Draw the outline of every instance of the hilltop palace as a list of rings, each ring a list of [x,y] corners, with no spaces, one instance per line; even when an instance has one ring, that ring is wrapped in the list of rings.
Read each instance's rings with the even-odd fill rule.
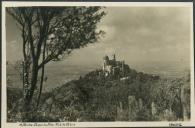
[[[123,77],[125,76],[127,71],[129,70],[129,66],[125,64],[125,61],[116,61],[116,58],[114,53],[113,58],[114,59],[109,59],[109,57],[107,55],[103,57],[103,68],[102,68],[105,75],[106,76],[112,75],[113,76],[119,77]]]

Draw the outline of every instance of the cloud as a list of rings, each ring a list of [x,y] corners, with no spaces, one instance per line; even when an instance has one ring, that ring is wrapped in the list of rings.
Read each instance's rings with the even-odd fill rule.
[[[153,61],[157,60],[163,62],[183,60],[189,61],[190,41],[190,33],[191,27],[190,20],[192,16],[191,9],[186,7],[122,7],[106,7],[107,15],[103,18],[98,26],[98,29],[102,29],[106,32],[105,36],[96,43],[88,46],[84,48],[73,51],[73,54],[60,64],[90,65],[94,65],[101,64],[102,58],[105,54],[111,55],[115,52],[117,59],[121,60],[125,60],[130,64],[134,62],[135,63],[139,61]],[[21,51],[21,40],[20,34],[15,28],[15,22],[8,17],[7,27],[8,39],[9,58],[10,60],[18,58],[18,51]],[[20,45],[15,47],[10,47],[9,42],[13,41],[12,44]]]
[[[107,8],[107,15],[101,24],[107,33],[107,37],[103,42],[105,47],[112,47],[117,54],[125,54],[129,56],[134,57],[130,59],[136,59],[134,58],[146,60],[145,58],[156,60],[154,59],[159,60],[159,57],[161,57],[166,61],[173,59],[175,61],[181,58],[186,59],[186,56],[189,56],[188,52],[190,47],[189,48],[190,42],[190,18],[192,15],[190,12],[190,8],[176,7],[139,7],[123,8],[113,7],[111,8]],[[180,56],[171,52],[180,51]],[[181,51],[184,47],[187,51]],[[141,56],[141,53],[146,54],[143,56]],[[169,54],[170,56],[166,55]]]
[[[8,57],[6,57],[8,61],[16,61],[22,59],[22,49],[21,51],[22,47],[20,44],[19,42],[18,44],[18,40],[13,40],[11,41],[6,43],[6,56]]]
[[[7,43],[12,44],[14,44],[14,46],[17,41],[15,40],[13,40]]]
[[[109,47],[105,49],[105,54],[107,55],[111,55],[115,53],[115,49],[113,47]]]

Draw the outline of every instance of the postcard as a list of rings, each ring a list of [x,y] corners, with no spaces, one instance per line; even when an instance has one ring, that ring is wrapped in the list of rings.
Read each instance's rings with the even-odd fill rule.
[[[2,5],[2,108],[2,127],[10,128],[17,127],[40,127],[44,128],[57,127],[121,127],[154,126],[195,126],[194,81],[193,10],[193,4],[189,2],[177,3],[168,3],[142,2],[138,3],[128,2],[120,2],[116,3],[112,2],[3,2]]]

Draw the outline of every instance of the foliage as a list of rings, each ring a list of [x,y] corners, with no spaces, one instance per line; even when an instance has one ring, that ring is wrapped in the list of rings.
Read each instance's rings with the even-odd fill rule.
[[[69,82],[59,88],[56,88],[54,91],[47,95],[43,101],[44,103],[42,107],[43,108],[42,112],[46,112],[45,119],[49,119],[53,118],[59,121],[116,121],[120,120],[125,121],[136,121],[169,120],[179,120],[183,119],[181,107],[185,104],[188,111],[189,111],[190,102],[188,102],[190,92],[185,90],[184,97],[179,94],[181,94],[179,90],[182,88],[189,89],[189,76],[183,78],[177,79],[162,79],[156,76],[137,72],[130,68],[128,75],[129,79],[122,81],[118,79],[105,78],[101,76],[102,70],[93,71],[78,79]],[[155,104],[156,113],[152,114],[151,106],[152,102]],[[132,105],[130,103],[128,97],[131,96],[135,98],[135,100]],[[129,114],[129,112],[131,109],[135,113]],[[129,108],[133,105],[133,108]],[[182,102],[179,101],[182,99]],[[40,121],[42,120],[40,117]]]
[[[43,83],[44,78],[45,66],[48,62],[53,61],[57,61],[63,58],[64,54],[65,55],[71,54],[72,50],[81,48],[86,46],[87,44],[97,42],[97,40],[104,31],[97,31],[97,24],[105,14],[105,12],[101,11],[101,7],[94,7],[8,7],[7,11],[15,20],[18,26],[21,31],[23,50],[23,72],[24,102],[24,110],[25,108],[28,114],[31,109],[31,104],[33,100],[36,88],[39,88],[39,91],[37,101],[37,107],[39,106]],[[38,83],[38,77],[41,76],[40,81]],[[39,86],[36,84],[40,84]]]

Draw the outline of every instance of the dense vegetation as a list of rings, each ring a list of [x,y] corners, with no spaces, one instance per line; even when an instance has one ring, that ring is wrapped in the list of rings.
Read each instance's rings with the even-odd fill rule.
[[[73,80],[50,92],[46,94],[44,94],[41,102],[42,104],[37,112],[36,111],[28,121],[118,121],[116,120],[126,121],[169,120],[182,120],[190,118],[190,77],[189,75],[182,78],[172,79],[162,79],[158,76],[151,75],[142,73],[143,72],[137,72],[130,68],[127,75],[129,79],[122,80],[112,77],[104,77],[101,70],[92,71],[83,77],[81,77],[77,80]],[[9,99],[14,95],[19,95],[14,92],[10,91],[8,87],[8,110],[17,109],[19,107],[11,108],[9,102],[16,102]],[[9,114],[8,120],[13,121],[10,115],[17,115],[16,111]],[[19,99],[18,97],[13,99]]]

